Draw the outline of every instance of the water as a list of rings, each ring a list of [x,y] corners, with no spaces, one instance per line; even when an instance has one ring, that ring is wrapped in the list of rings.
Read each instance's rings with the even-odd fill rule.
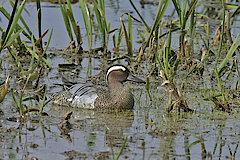
[[[211,70],[210,65],[206,65],[206,70],[202,79],[194,76],[186,80],[184,94],[190,108],[197,110],[197,113],[175,113],[169,114],[165,111],[168,104],[168,97],[161,86],[161,82],[158,77],[150,77],[150,91],[154,101],[151,101],[144,86],[132,83],[124,84],[132,89],[136,102],[133,110],[122,112],[108,112],[77,109],[56,106],[50,103],[45,106],[44,111],[49,115],[39,117],[37,113],[31,113],[26,122],[22,123],[8,120],[12,117],[19,117],[14,105],[10,91],[0,106],[5,115],[0,115],[0,159],[26,159],[34,157],[40,159],[112,159],[119,154],[126,138],[127,140],[120,159],[228,159],[240,157],[239,146],[240,122],[239,109],[236,104],[234,110],[231,114],[217,111],[212,112],[214,103],[202,100],[217,92],[216,87],[209,79],[208,70]],[[43,31],[49,28],[53,28],[53,35],[48,53],[54,55],[48,58],[52,65],[50,69],[46,69],[44,73],[44,77],[40,79],[40,85],[48,84],[48,93],[54,93],[63,89],[53,84],[62,82],[61,77],[63,76],[73,81],[79,81],[83,82],[90,78],[97,76],[104,82],[104,76],[101,70],[107,67],[106,60],[101,59],[99,54],[94,56],[85,54],[81,56],[68,53],[64,55],[59,49],[65,49],[70,42],[67,34],[60,10],[58,5],[43,1],[42,5]],[[109,1],[104,2],[106,3],[107,20],[111,20],[111,29],[121,26],[119,16],[125,12],[132,12],[135,17],[137,16],[128,1]],[[0,56],[3,61],[3,68],[0,72],[0,77],[1,83],[8,75],[12,75],[12,79],[10,83],[11,88],[17,89],[23,85],[17,83],[20,74],[12,58],[8,58],[8,53],[3,52]],[[23,15],[27,23],[33,30],[35,24],[36,10],[35,3],[29,1],[25,6],[30,15],[24,12]],[[147,19],[149,24],[153,23],[154,16],[157,6],[146,5],[145,8],[140,8],[139,1],[134,1],[144,18]],[[87,39],[79,5],[78,3],[73,5],[74,14],[77,18],[80,25],[83,36],[83,48],[88,51]],[[74,112],[69,122],[71,126],[64,126],[62,130],[59,125],[65,114],[70,111]],[[148,62],[144,62],[141,66],[140,70],[135,73],[140,77],[144,78],[150,69]],[[237,83],[237,75],[235,75],[223,84],[228,88],[234,89],[233,85]],[[143,27],[134,21],[133,28],[134,42],[140,38],[136,30]],[[73,62],[77,65],[69,70],[65,70],[59,67],[59,64],[68,64]],[[94,47],[99,47],[101,44],[101,39],[97,35],[94,39]],[[6,28],[7,23],[3,16],[1,16],[0,27]],[[173,36],[173,48],[177,48],[178,38],[177,34]],[[182,75],[177,75],[176,82],[180,87],[182,80]],[[9,11],[10,7],[7,1],[1,1],[2,5]],[[35,101],[28,103],[28,107],[38,107]],[[138,43],[134,43],[134,50],[137,51],[140,46]],[[171,14],[173,6],[171,4],[167,13]],[[237,27],[234,27],[238,22],[234,22],[233,28],[235,35]],[[123,64],[128,64],[124,59],[118,61]],[[113,46],[110,38],[109,46],[110,50]],[[219,22],[213,20],[212,24],[218,24]],[[212,30],[216,29],[217,25],[211,27]],[[28,91],[32,91],[31,86]],[[211,37],[215,36],[211,33]],[[120,56],[126,52],[124,51]]]

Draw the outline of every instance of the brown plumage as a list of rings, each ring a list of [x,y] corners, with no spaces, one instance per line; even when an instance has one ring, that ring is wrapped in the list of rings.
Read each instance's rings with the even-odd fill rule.
[[[66,106],[70,106],[74,107],[92,109],[132,109],[134,105],[134,99],[132,94],[128,88],[123,85],[123,82],[128,81],[132,81],[140,83],[145,83],[144,81],[136,77],[130,72],[128,68],[122,65],[114,65],[109,67],[106,74],[106,78],[107,86],[97,85],[90,83],[81,83],[73,84],[69,87],[66,87],[68,91],[61,92],[63,93],[56,94],[50,97],[52,99],[53,103]]]

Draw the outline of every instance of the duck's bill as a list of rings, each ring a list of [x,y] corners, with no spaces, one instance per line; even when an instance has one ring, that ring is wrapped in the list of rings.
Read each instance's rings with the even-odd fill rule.
[[[131,81],[141,83],[147,83],[145,81],[135,76],[130,73],[127,78],[128,81]]]

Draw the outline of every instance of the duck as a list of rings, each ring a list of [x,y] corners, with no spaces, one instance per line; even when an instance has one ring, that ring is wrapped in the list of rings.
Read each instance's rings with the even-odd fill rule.
[[[134,105],[134,97],[129,88],[123,85],[124,82],[129,81],[140,83],[146,83],[145,81],[139,78],[132,74],[130,70],[125,66],[120,64],[111,65],[107,70],[105,77],[106,85],[99,85],[88,82],[88,83],[69,83],[64,85],[65,91],[55,94],[51,95],[50,98],[54,104],[79,108],[92,109],[112,109],[110,110],[119,109],[133,109]]]

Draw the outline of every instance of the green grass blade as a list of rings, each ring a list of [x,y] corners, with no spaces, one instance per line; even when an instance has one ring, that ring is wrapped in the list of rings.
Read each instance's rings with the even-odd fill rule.
[[[31,61],[28,72],[28,75],[34,72],[33,66],[34,64],[34,57],[32,53],[32,57]],[[31,39],[33,47],[32,51],[34,51],[34,53],[36,49],[35,46],[33,36],[32,34],[32,39]]]
[[[14,40],[23,32],[23,29],[20,30],[8,39],[8,40],[5,45],[5,48],[11,45]]]
[[[18,66],[18,68],[19,68],[22,75],[22,77],[26,78],[26,74],[23,68],[19,59],[18,58],[18,57],[14,51],[9,50],[10,53],[14,58]]]
[[[122,146],[120,151],[118,155],[115,160],[118,160],[120,156],[122,153],[127,141],[128,136],[126,135],[125,139]]]
[[[133,56],[133,52],[132,45],[133,44],[132,41],[132,20],[130,14],[128,14],[128,32],[129,42],[128,40],[129,46],[128,44],[129,50],[128,48],[129,52],[129,56]]]
[[[122,25],[119,30],[117,44],[116,45],[117,47],[115,48],[119,48],[120,46],[120,45],[122,38],[123,34],[122,29]]]
[[[62,4],[60,0],[58,0],[62,14],[64,20],[65,26],[67,30],[67,32],[71,41],[73,41],[73,37],[71,28],[70,23],[68,17],[66,6],[65,4]]]
[[[157,53],[156,51],[155,54],[158,64],[159,62],[160,68],[161,70],[165,71],[164,67],[160,59],[158,52],[160,52],[162,55],[161,51],[162,52],[160,49]],[[165,73],[164,72],[164,74],[165,74]]]
[[[12,96],[15,106],[18,111],[21,117],[22,115],[23,117],[23,109],[21,105],[22,104],[18,104],[17,99],[16,97],[13,89],[11,89],[11,92]]]
[[[220,74],[222,70],[226,65],[229,61],[230,57],[231,59],[233,55],[236,50],[240,44],[240,38],[237,42],[238,36],[240,34],[238,34],[233,43],[226,56],[220,64],[217,71],[218,73],[219,74]]]
[[[184,16],[183,25],[184,29],[186,25],[186,23],[191,14],[194,12],[196,4],[197,4],[198,0],[193,0],[190,5],[188,10],[186,12]]]
[[[106,15],[103,15],[104,11],[102,11],[98,4],[97,0],[93,0],[94,4],[94,8],[96,17],[98,24],[98,26],[100,30],[102,37],[102,42],[103,40],[102,45],[105,46],[106,44],[106,35],[105,31],[107,27],[106,26],[104,23],[105,23],[104,16]]]
[[[0,7],[0,11],[9,21],[11,17],[9,13],[1,6]],[[25,36],[30,40],[31,40],[31,36],[30,35],[32,34],[29,34],[24,31],[22,32],[24,35]],[[22,28],[18,25],[20,24],[17,24],[16,29],[16,30],[20,30]],[[25,28],[27,29],[24,23],[25,22],[22,22]],[[20,17],[20,21],[21,19],[23,17]]]
[[[111,22],[110,20],[107,26],[107,30],[106,35],[107,35],[106,40],[106,45],[105,48],[106,46],[105,50],[106,49],[108,45],[109,35],[110,35],[108,31],[110,31],[111,23]]]
[[[131,51],[129,49],[129,42],[128,44],[129,40],[129,39],[125,25],[122,19],[122,16],[125,14],[128,14],[126,13],[125,13],[122,15],[120,17],[121,24],[122,26],[123,32],[125,39],[128,50],[128,54],[130,54]]]
[[[24,33],[25,36],[30,40],[31,40],[31,36],[29,36],[33,34],[32,33],[25,21],[22,16],[20,16],[20,20],[22,23],[27,32]],[[14,6],[13,2],[11,1],[9,1],[12,7]],[[18,24],[17,26],[17,30],[19,30],[21,28]],[[36,40],[35,36],[34,35],[34,40]],[[27,33],[28,31],[28,35]]]
[[[170,54],[171,50],[171,29],[169,32],[168,38],[166,52],[164,49],[165,53],[164,60],[165,74],[170,81],[172,82],[173,77],[171,78],[170,79],[169,72],[169,67],[170,69],[169,65],[170,67],[168,55]]]
[[[53,31],[53,29],[52,29],[49,36],[47,43],[43,52],[41,58],[43,58],[44,62],[49,66],[52,66],[52,64],[43,57],[45,55],[50,43]]]
[[[80,5],[84,21],[85,27],[87,33],[88,41],[89,49],[92,49],[92,29],[90,13],[86,4],[84,0],[79,0]]]
[[[162,18],[164,15],[171,1],[169,0],[163,1],[165,0],[160,0],[158,7],[156,16],[155,17],[153,25],[151,30],[150,35],[147,42],[146,43],[147,45],[149,41],[153,35],[153,34],[157,28],[157,25],[158,27],[160,23],[162,19]]]
[[[3,34],[4,31],[0,26],[0,30]]]
[[[184,129],[184,130],[196,138],[200,140],[202,138],[200,137],[191,131],[187,129]]]
[[[13,100],[17,109],[19,109],[17,100],[13,89],[12,87],[11,91],[11,95],[12,93]]]
[[[41,106],[39,110],[39,114],[42,114],[43,108],[45,105],[45,101],[47,93],[47,83],[45,86],[45,90],[42,102]]]
[[[115,33],[114,31],[112,37],[113,41],[113,45],[115,49],[117,45],[115,44],[117,44],[116,39]]]
[[[11,26],[9,30],[10,31],[5,33],[7,34],[2,46],[5,46],[8,40],[12,34],[14,30],[15,29],[19,19],[21,15],[23,9],[25,5],[26,1],[24,0],[21,4],[18,10],[13,19]]]
[[[1,48],[4,48],[4,44],[6,40],[7,42],[6,38],[7,40],[7,36],[9,33],[10,29],[12,26],[15,15],[17,11],[18,0],[16,0],[12,11],[11,16],[9,16],[9,20],[7,28],[5,33],[2,37],[1,44]]]
[[[73,10],[72,9],[70,0],[66,0],[67,2],[68,8],[71,13],[73,13]]]
[[[180,9],[176,0],[172,0],[173,3],[176,11],[178,15],[179,18],[181,15]]]
[[[214,70],[217,71],[217,66],[218,62],[221,52],[223,41],[224,34],[225,30],[225,28],[226,27],[222,27],[222,29],[220,43],[217,55],[216,56],[215,61]],[[222,0],[223,10],[223,14],[222,19],[223,17],[222,24],[224,26],[225,26],[225,5],[223,0]]]
[[[185,20],[185,16],[187,11],[187,0],[184,0],[183,9],[182,14],[182,18],[185,22],[184,18]]]
[[[105,9],[104,0],[99,0],[100,7],[102,11],[102,15],[105,15]]]
[[[38,19],[37,17],[38,21],[37,20],[38,28],[38,37],[39,39],[42,35],[42,27],[41,29],[42,25],[42,23],[41,14],[42,16],[41,11],[41,5],[40,0],[36,0],[37,10],[38,15],[37,13],[37,15]],[[43,47],[42,38],[37,46],[42,49],[41,50],[44,48]]]
[[[155,30],[155,29],[159,24],[159,23],[161,20],[162,15],[163,17],[162,12],[162,7],[164,2],[165,1],[161,0],[159,3],[156,16],[155,17],[151,31],[150,35],[152,35],[152,34]]]
[[[151,29],[147,24],[146,22],[137,9],[132,1],[133,0],[129,0],[130,3],[140,18],[144,24],[148,31],[149,33],[151,30]]]
[[[75,34],[76,38],[78,42],[79,45],[80,43],[78,36],[79,37],[82,35],[79,35],[77,26],[76,21],[74,17],[73,12],[71,5],[70,0],[67,0],[67,2],[69,10],[67,10],[68,15],[71,23],[72,25],[73,30]]]

